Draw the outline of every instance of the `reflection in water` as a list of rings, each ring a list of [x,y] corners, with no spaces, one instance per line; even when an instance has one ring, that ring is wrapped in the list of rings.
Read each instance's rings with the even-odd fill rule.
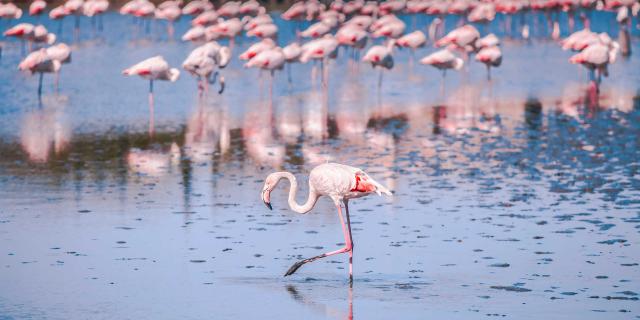
[[[185,155],[192,161],[198,164],[207,162],[212,159],[213,155],[217,150],[222,155],[226,154],[229,150],[230,146],[230,138],[229,119],[226,105],[207,105],[208,101],[199,99],[198,105],[187,123],[187,127],[185,135],[184,144]]]
[[[55,155],[59,155],[68,148],[71,138],[71,132],[68,119],[64,111],[68,98],[63,96],[57,96],[44,99],[43,106],[35,110],[30,111],[25,114],[22,125],[20,137],[22,148],[27,154],[30,161],[41,163],[47,162],[51,156],[52,150]]]
[[[618,87],[604,88],[594,96],[589,85],[568,83],[560,96],[532,96],[527,99],[515,97],[494,97],[490,84],[467,85],[452,93],[444,104],[436,106],[417,103],[407,105],[364,103],[353,96],[348,85],[339,91],[338,101],[323,116],[321,96],[313,93],[297,93],[277,99],[274,105],[263,101],[250,103],[240,112],[231,111],[223,97],[215,96],[197,102],[184,126],[173,129],[162,128],[153,136],[141,132],[115,131],[104,135],[83,133],[71,135],[70,125],[65,112],[65,99],[46,100],[43,108],[25,113],[20,132],[20,146],[23,153],[13,150],[14,144],[1,142],[5,172],[16,176],[33,174],[29,165],[22,162],[25,154],[28,161],[49,164],[37,173],[52,178],[61,186],[72,180],[79,195],[85,184],[108,185],[110,180],[120,184],[132,183],[127,177],[134,173],[135,181],[181,178],[185,210],[190,210],[192,194],[214,193],[222,175],[232,168],[250,162],[260,168],[283,169],[294,165],[299,171],[329,161],[349,163],[367,170],[381,179],[392,189],[401,189],[398,180],[402,174],[419,168],[429,174],[438,175],[444,172],[465,172],[470,169],[493,174],[486,164],[488,160],[496,166],[527,165],[528,176],[553,178],[551,192],[592,192],[606,186],[598,180],[584,182],[582,186],[572,185],[571,179],[582,174],[578,171],[563,172],[562,182],[554,177],[555,162],[574,164],[578,155],[591,151],[601,159],[621,159],[621,166],[638,156],[634,147],[597,149],[602,145],[611,145],[610,138],[619,146],[637,143],[635,120],[638,112],[637,99],[633,93]],[[193,181],[195,177],[212,175],[210,190],[202,191]],[[608,174],[597,172],[607,161],[589,162],[592,177]],[[492,175],[490,185],[496,184],[504,177]]]
[[[170,172],[171,169],[178,165],[180,157],[180,149],[176,143],[172,143],[168,150],[156,149],[144,150],[137,148],[132,148],[126,156],[127,162],[132,172],[150,176],[161,176]]]
[[[314,310],[320,314],[337,319],[343,319],[350,320],[354,319],[353,314],[353,286],[345,286],[348,291],[348,300],[347,298],[348,305],[347,312],[336,310],[324,304],[320,304],[319,302],[311,300],[311,299],[305,296],[297,289],[295,285],[290,284],[285,287],[288,293],[290,294],[294,301],[298,302]],[[334,295],[334,292],[329,293]]]

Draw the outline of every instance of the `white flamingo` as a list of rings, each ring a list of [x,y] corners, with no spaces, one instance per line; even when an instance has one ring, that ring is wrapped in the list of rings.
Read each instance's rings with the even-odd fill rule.
[[[39,100],[41,97],[42,89],[43,73],[55,73],[59,71],[61,66],[61,62],[53,59],[48,55],[46,49],[42,48],[39,50],[31,53],[23,60],[19,63],[18,68],[19,70],[28,72],[31,74],[35,73],[39,73],[38,96]]]
[[[349,282],[353,282],[353,243],[348,204],[350,199],[359,198],[375,192],[379,195],[383,194],[391,196],[391,192],[360,169],[346,165],[334,163],[327,163],[318,166],[311,170],[309,177],[309,194],[306,202],[301,205],[296,202],[297,184],[295,176],[289,172],[276,172],[269,175],[265,180],[261,196],[263,201],[268,208],[272,209],[270,195],[281,179],[289,179],[290,186],[288,204],[293,211],[304,214],[311,210],[320,196],[327,196],[331,198],[337,208],[345,240],[345,246],[340,249],[296,262],[284,275],[289,276],[295,272],[303,265],[321,258],[343,253],[349,253]],[[346,216],[346,224],[345,224],[341,206],[344,205]]]
[[[154,102],[153,95],[153,80],[166,80],[174,82],[179,78],[180,71],[175,68],[170,68],[166,60],[161,56],[156,56],[142,61],[122,71],[123,75],[130,76],[136,75],[149,80],[149,104],[151,119],[153,119]],[[150,134],[153,134],[153,125],[150,125]]]
[[[183,63],[183,68],[193,75],[198,77],[198,87],[201,93],[207,89],[208,87],[206,83],[215,83],[217,74],[216,68],[224,68],[230,60],[231,54],[229,47],[220,46],[217,42],[209,42],[193,50],[185,60]],[[220,90],[217,92],[220,94],[224,91],[225,85],[224,77],[220,76]],[[213,74],[213,79],[210,78]]]

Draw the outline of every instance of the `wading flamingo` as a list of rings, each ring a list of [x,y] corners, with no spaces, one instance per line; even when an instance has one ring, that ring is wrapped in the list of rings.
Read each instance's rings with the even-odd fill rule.
[[[42,89],[43,73],[56,73],[60,70],[61,62],[53,59],[47,54],[47,50],[43,48],[39,49],[41,50],[35,51],[28,55],[25,59],[21,61],[18,67],[19,70],[28,72],[31,74],[35,73],[39,73],[38,96],[39,100],[41,97]]]
[[[153,93],[153,80],[168,80],[174,83],[179,77],[180,71],[175,68],[170,68],[166,60],[161,56],[156,56],[142,61],[122,71],[123,75],[130,76],[136,75],[149,80],[149,105],[151,117],[149,118],[153,119],[154,104]],[[149,133],[153,135],[153,121],[151,121]]]
[[[365,55],[362,59],[363,62],[370,62],[373,68],[378,67],[380,68],[380,72],[378,82],[378,91],[380,91],[382,83],[383,71],[385,69],[389,70],[393,68],[394,64],[393,53],[393,48],[395,45],[395,40],[390,40],[386,46],[378,45],[373,46],[367,51]]]
[[[46,48],[46,52],[50,59],[58,61],[62,64],[66,64],[71,62],[71,50],[69,46],[64,43],[59,43],[59,44]],[[57,93],[59,90],[59,68],[55,73],[55,87]]]
[[[334,163],[326,163],[318,166],[311,170],[309,177],[309,194],[307,200],[302,206],[296,202],[297,184],[295,176],[289,172],[275,172],[266,177],[262,193],[262,199],[266,206],[272,210],[270,195],[280,180],[285,179],[289,180],[290,186],[288,201],[290,207],[293,211],[304,214],[311,210],[320,196],[327,196],[331,198],[337,208],[345,240],[345,247],[337,250],[299,261],[292,265],[284,276],[292,275],[303,265],[321,258],[343,253],[349,253],[349,280],[351,285],[353,281],[353,245],[348,204],[348,200],[365,196],[375,192],[379,195],[383,194],[391,196],[391,192],[360,169],[346,165]],[[341,204],[343,204],[346,212],[346,226],[343,217]]]
[[[208,91],[208,83],[214,84],[218,73],[215,69],[219,68],[223,68],[230,62],[231,54],[229,47],[220,46],[217,42],[208,42],[192,51],[183,63],[183,68],[198,78],[198,87],[201,96],[204,91]],[[224,77],[220,76],[220,90],[217,92],[220,94],[224,91],[225,85]]]

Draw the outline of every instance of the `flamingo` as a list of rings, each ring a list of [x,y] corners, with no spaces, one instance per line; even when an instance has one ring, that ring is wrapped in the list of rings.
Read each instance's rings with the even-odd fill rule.
[[[98,27],[101,31],[103,27],[101,15],[105,13],[109,7],[109,0],[89,0],[84,3],[82,9],[83,14],[88,17],[92,18],[92,22],[95,26],[95,18],[93,17],[98,17],[99,26]]]
[[[444,93],[444,82],[446,75],[446,70],[449,69],[460,70],[464,64],[464,60],[460,58],[455,56],[449,49],[443,49],[427,56],[420,60],[420,64],[430,65],[438,69],[442,70],[441,93]]]
[[[212,83],[216,80],[210,78],[216,68],[225,68],[229,61],[230,61],[231,53],[229,48],[221,46],[216,42],[208,42],[192,51],[183,63],[182,67],[193,75],[198,77],[198,86],[202,95],[202,90],[207,87],[203,82],[206,81]],[[220,77],[220,83],[221,87],[218,93],[221,94],[224,90],[225,86],[224,77]]]
[[[278,28],[275,24],[271,23],[264,23],[266,24],[262,24],[258,25],[254,28],[248,31],[247,31],[246,35],[249,37],[256,36],[254,37],[265,38],[273,38],[277,37],[278,29]]]
[[[353,23],[349,23],[351,24],[346,24],[341,27],[336,34],[336,38],[339,44],[345,46],[349,46],[353,48],[354,60],[356,53],[358,56],[360,51],[366,46],[368,36],[368,32],[363,29],[360,25]]]
[[[22,15],[22,10],[12,3],[8,3],[4,4],[0,3],[0,18],[7,19],[20,19]]]
[[[210,27],[213,31],[221,37],[225,37],[229,38],[229,42],[231,50],[233,50],[236,35],[239,35],[243,28],[243,25],[240,19],[236,18],[220,21],[217,24]]]
[[[601,35],[601,41],[590,45],[582,51],[571,57],[569,61],[574,64],[581,64],[587,68],[590,72],[590,80],[594,81],[597,89],[600,84],[602,75],[608,76],[608,65],[615,62],[616,60],[619,49],[618,43],[613,41],[603,32]],[[594,71],[596,75],[594,78]]]
[[[364,29],[363,30],[368,28],[373,24],[374,20],[372,17],[364,15],[359,15],[353,17],[345,22],[344,25],[356,25],[362,29]]]
[[[352,15],[361,10],[365,3],[364,0],[355,0],[353,1],[349,1],[345,3],[344,4],[342,8],[342,13],[346,15]]]
[[[367,0],[360,10],[360,14],[371,16],[377,16],[379,12],[381,12],[380,8],[376,2],[374,1],[368,1]],[[388,11],[383,11],[383,13],[388,13]]]
[[[217,11],[213,10],[209,10],[201,13],[197,16],[191,21],[192,26],[205,26],[212,25],[217,23],[220,16]]]
[[[28,72],[31,74],[35,73],[39,73],[38,98],[41,99],[43,74],[46,73],[54,73],[59,71],[61,66],[61,62],[53,59],[47,54],[47,50],[43,48],[39,50],[31,53],[23,60],[19,63],[18,68],[19,70]]]
[[[292,20],[299,19],[304,15],[306,14],[307,8],[306,10],[306,5],[304,1],[299,1],[301,2],[296,2],[284,12],[280,16],[285,20]]]
[[[324,23],[325,24],[331,28],[335,28],[336,27],[345,20],[345,16],[342,14],[338,12],[334,11],[324,11],[326,12],[322,12],[319,16],[320,22]]]
[[[396,41],[396,46],[403,48],[410,48],[411,52],[410,66],[412,67],[415,54],[415,50],[422,47],[426,44],[426,36],[421,30],[417,30],[401,37]]]
[[[58,61],[62,64],[71,63],[71,49],[66,43],[60,43],[56,45],[46,48],[46,52],[49,57],[53,60]],[[55,87],[57,93],[59,86],[59,69],[55,73]]]
[[[262,24],[272,24],[273,20],[270,15],[266,14],[260,14],[260,15],[253,17],[244,16],[242,20],[244,24],[243,30],[247,31],[251,30]]]
[[[45,9],[47,5],[45,1],[41,0],[34,0],[29,6],[29,15],[33,16],[36,15],[40,15]]]
[[[326,34],[325,36],[305,43],[302,47],[302,53],[299,59],[301,63],[306,63],[312,59],[321,61],[322,71],[322,84],[325,89],[328,88],[328,59],[337,57],[338,41],[330,34]],[[312,78],[313,80],[315,68],[312,72]]]
[[[386,46],[378,45],[373,46],[370,48],[362,59],[363,62],[367,62],[371,63],[372,67],[379,67],[380,71],[378,85],[378,90],[382,89],[381,88],[383,74],[383,70],[385,69],[389,70],[393,68],[394,64],[393,55],[393,48],[395,44],[395,40],[390,40]]]
[[[498,37],[494,34],[492,33],[490,34],[477,40],[475,44],[475,47],[479,49],[500,45],[500,41]]]
[[[266,206],[272,210],[270,195],[281,179],[289,180],[290,187],[288,201],[289,206],[293,211],[304,214],[312,209],[320,196],[327,196],[332,199],[338,211],[339,216],[345,240],[345,246],[338,250],[326,253],[299,261],[292,265],[284,275],[288,276],[292,274],[305,264],[326,257],[343,253],[349,253],[349,283],[353,284],[353,243],[348,204],[349,200],[366,196],[375,192],[379,195],[393,196],[391,191],[377,182],[361,169],[337,163],[326,163],[313,168],[309,175],[309,194],[306,202],[301,205],[296,202],[297,184],[295,176],[289,172],[276,172],[267,176],[261,194],[262,199]],[[346,226],[344,220],[341,205],[344,205],[346,216]]]
[[[84,0],[67,0],[64,5],[66,11],[70,14],[74,14],[75,16],[75,29],[76,37],[77,37],[79,33],[80,23],[80,10],[82,9]]]
[[[270,38],[266,38],[250,46],[246,51],[242,53],[239,57],[240,60],[249,60],[251,59],[261,52],[267,50],[271,49],[276,47],[276,46],[275,42],[271,39]]]
[[[179,78],[180,73],[178,69],[174,68],[170,68],[166,60],[161,56],[156,56],[142,61],[122,71],[123,75],[130,76],[136,75],[149,80],[149,106],[152,119],[153,117],[154,100],[153,97],[153,80],[166,80],[174,82]],[[152,126],[150,126],[150,133],[152,133]]]
[[[305,38],[317,38],[321,37],[331,31],[331,26],[321,21],[314,24],[313,24],[306,29],[299,33],[298,35]]]
[[[250,0],[241,4],[239,8],[239,13],[242,15],[255,15],[259,14],[262,10],[266,10],[262,7],[258,1],[254,0]]]
[[[280,70],[283,68],[286,61],[286,58],[281,48],[277,47],[262,51],[249,60],[244,66],[246,68],[253,68],[251,67],[259,68],[265,70],[269,70],[271,75],[270,90],[270,97],[272,98],[273,94],[273,90],[274,74],[275,70]]]
[[[377,38],[381,37],[396,38],[400,37],[404,31],[406,27],[405,23],[396,17],[394,20],[383,24],[378,28],[373,31],[373,37]]]
[[[208,31],[214,31],[208,27],[206,28],[202,26],[198,25],[191,28],[181,37],[182,41],[190,41],[194,43],[199,43],[214,40],[214,38],[217,38],[217,34],[215,32],[211,33]]]
[[[288,82],[290,83],[292,82],[291,75],[291,64],[297,61],[299,61],[299,59],[302,53],[302,49],[300,45],[296,42],[294,42],[284,47],[282,51],[283,51],[287,65],[288,77]]]
[[[182,13],[180,6],[176,2],[172,1],[165,1],[156,8],[154,15],[155,19],[168,20],[167,30],[167,34],[170,39],[174,37],[174,25],[175,21],[179,19]]]
[[[207,0],[196,0],[188,2],[182,9],[182,14],[187,15],[197,15],[205,11],[209,10],[213,10],[214,8],[213,4]]]
[[[490,46],[481,49],[476,55],[475,59],[480,62],[484,63],[487,68],[487,79],[491,81],[491,73],[490,71],[491,67],[497,67],[501,65],[502,59],[502,52],[498,46]]]
[[[240,12],[240,2],[238,1],[228,1],[230,2],[225,2],[217,11],[221,16],[229,18],[236,17]]]
[[[479,39],[480,35],[477,29],[471,25],[465,25],[451,31],[446,35],[435,43],[435,47],[442,47],[448,45],[452,45],[464,53],[465,61],[468,57],[468,53],[475,50],[475,43],[477,39]]]

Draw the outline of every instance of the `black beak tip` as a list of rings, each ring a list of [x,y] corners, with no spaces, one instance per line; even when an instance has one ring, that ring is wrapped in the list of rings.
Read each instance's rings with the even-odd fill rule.
[[[269,208],[271,210],[273,210],[272,206],[270,202],[264,202],[268,209]]]

